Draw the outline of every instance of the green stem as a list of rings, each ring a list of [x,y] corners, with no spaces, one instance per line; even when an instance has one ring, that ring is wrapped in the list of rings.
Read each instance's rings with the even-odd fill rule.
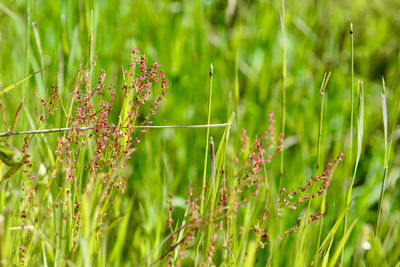
[[[324,105],[325,93],[325,89],[330,77],[331,73],[332,72],[327,72],[329,73],[325,73],[324,77],[323,82],[320,89],[321,101],[320,117],[319,124],[318,142],[317,151],[317,161],[315,173],[315,177],[317,174],[317,172],[320,166],[320,159],[321,141],[322,131],[323,119]],[[319,227],[317,243],[317,247],[319,247],[322,233],[322,225],[323,217],[322,215],[319,223]],[[323,199],[321,203],[321,213],[324,214],[325,210],[326,198],[326,194],[324,194]]]
[[[208,150],[209,148],[209,128],[207,128],[206,138],[205,155],[203,171],[203,176],[202,193],[201,206],[200,210],[200,214],[203,214],[203,210],[205,191],[207,172]],[[208,113],[207,124],[210,124],[211,113],[212,91],[212,82],[213,70],[213,66],[211,62],[210,71],[210,79],[209,90],[208,109]]]
[[[354,45],[353,38],[353,25],[351,22],[350,27],[350,35],[351,57],[351,108],[350,129],[350,138],[349,159],[348,163],[349,169],[352,162],[353,140],[353,135],[354,113],[354,50],[353,43]],[[344,229],[343,234],[345,234],[347,229],[347,212],[344,219]],[[344,247],[342,250],[340,263],[343,265],[344,255]],[[346,198],[349,194],[350,188],[347,193],[347,194]],[[347,199],[346,202],[347,204]]]
[[[323,117],[324,101],[324,97],[326,89],[331,73],[332,72],[329,72],[325,74],[320,88],[321,100],[320,120],[319,123],[318,144],[317,151],[317,163],[315,172],[315,176],[319,167],[320,149],[321,144],[322,128]],[[303,225],[299,234],[300,234],[300,248],[296,258],[296,263],[298,267],[304,261],[303,246],[304,246],[306,231],[305,233],[307,223],[306,223],[310,214],[311,206],[311,205],[313,198],[310,198],[308,203],[307,210]],[[314,188],[315,184],[313,184],[312,188],[312,192],[315,192]],[[318,236],[318,241],[320,238],[320,236]],[[326,195],[325,193],[324,198]],[[322,227],[322,225],[319,226]]]
[[[209,128],[207,128],[206,139],[205,154],[203,172],[203,178],[201,198],[200,210],[200,214],[203,215],[204,213],[203,209],[204,207],[205,190],[207,173],[207,167],[209,143]],[[208,113],[207,124],[210,124],[211,114],[212,94],[212,84],[213,70],[213,66],[211,62],[210,69],[210,77],[209,90],[208,109]],[[196,254],[196,259],[198,258],[198,253],[199,251],[197,249]],[[197,261],[196,261],[195,266],[197,266]]]
[[[398,115],[399,105],[400,101],[400,97],[399,97],[397,102],[395,116],[393,123],[391,136],[390,139],[389,147],[386,153],[385,154],[384,171],[382,184],[379,203],[378,212],[378,214],[376,226],[376,236],[378,235],[379,231],[379,227],[381,223],[382,209],[384,193],[385,185],[387,177],[388,171],[388,165],[390,157],[391,150],[393,139],[394,134],[396,127]],[[385,93],[385,88],[384,83],[383,81],[383,85],[384,95]]]
[[[282,0],[282,6],[281,25],[283,38],[282,57],[282,116],[282,121],[281,130],[283,134],[283,136],[285,135],[286,113],[286,91],[285,82],[287,74],[286,67],[286,45],[285,24],[285,18],[284,14],[285,10],[285,2],[286,1]],[[280,157],[280,172],[279,187],[281,187],[284,169],[284,149],[282,149]]]

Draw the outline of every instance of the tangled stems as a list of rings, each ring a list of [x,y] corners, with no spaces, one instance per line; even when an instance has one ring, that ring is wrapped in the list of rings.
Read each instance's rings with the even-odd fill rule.
[[[97,86],[91,90],[89,68],[79,69],[76,80],[68,113],[67,115],[62,101],[61,105],[66,115],[66,127],[72,126],[71,131],[65,132],[62,137],[57,138],[56,159],[50,176],[45,187],[37,213],[31,206],[34,215],[33,237],[46,219],[58,209],[62,209],[62,214],[70,227],[67,238],[69,242],[67,247],[70,255],[76,250],[79,239],[89,232],[82,228],[82,205],[88,205],[86,198],[94,200],[94,218],[96,218],[96,236],[101,237],[105,217],[110,206],[118,195],[125,192],[127,178],[121,174],[126,162],[134,151],[142,136],[152,123],[152,118],[156,113],[167,92],[167,82],[159,64],[155,61],[150,67],[146,67],[146,59],[142,55],[138,60],[139,50],[133,49],[129,67],[136,70],[128,73],[132,81],[129,85],[126,81],[123,90],[123,100],[127,116],[123,122],[125,126],[112,124],[109,120],[112,109],[115,105],[114,100],[116,92],[106,88],[105,81],[106,74],[104,70],[100,71]],[[42,108],[46,111],[45,115],[41,115],[40,121],[44,122],[48,114],[53,114],[56,109],[56,102],[57,96],[54,86],[50,101],[42,100]],[[28,237],[27,248],[21,243],[20,254],[21,263],[30,262],[29,253],[32,249],[33,239]],[[57,190],[56,196],[50,197],[55,178],[60,181],[61,190]],[[153,91],[153,87],[155,83],[160,83],[161,93],[151,102]],[[142,119],[141,128],[138,132],[135,123],[138,118]],[[140,107],[145,107],[149,111],[144,114],[139,113]],[[111,92],[111,101],[104,100],[108,92]],[[32,184],[29,189],[24,191],[35,192]],[[94,127],[92,131],[81,130]],[[35,179],[27,173],[31,180]],[[27,161],[28,167],[33,166]],[[58,232],[56,239],[60,238]],[[25,151],[29,148],[26,144]]]

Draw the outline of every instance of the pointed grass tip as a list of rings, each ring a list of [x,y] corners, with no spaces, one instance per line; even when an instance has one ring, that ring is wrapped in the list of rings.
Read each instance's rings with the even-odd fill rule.
[[[386,94],[385,81],[383,75],[382,77],[382,86],[383,94]]]

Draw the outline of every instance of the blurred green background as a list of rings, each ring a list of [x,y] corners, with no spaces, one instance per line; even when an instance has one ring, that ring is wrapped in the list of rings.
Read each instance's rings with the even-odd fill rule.
[[[24,109],[16,130],[32,129],[28,115],[34,116],[40,103],[33,93],[43,96],[52,85],[59,85],[62,96],[68,99],[72,90],[78,68],[88,61],[91,10],[93,10],[93,46],[97,59],[96,74],[102,68],[107,71],[107,85],[121,85],[121,67],[128,65],[130,50],[134,45],[151,60],[156,58],[162,66],[169,81],[169,93],[154,121],[155,125],[206,123],[210,64],[214,65],[213,92],[211,122],[217,123],[225,122],[232,111],[238,112],[233,127],[232,150],[238,145],[240,129],[246,127],[250,136],[266,128],[268,111],[274,110],[279,125],[281,110],[282,50],[283,36],[281,27],[282,1],[230,0],[150,1],[146,0],[96,1],[37,1],[1,0],[0,5],[0,89],[41,68],[48,68],[3,97],[6,115],[11,122],[18,106],[24,99]],[[284,13],[286,38],[287,96],[286,138],[292,142],[285,152],[285,171],[281,183],[288,188],[300,186],[313,174],[316,162],[318,126],[320,103],[319,88],[325,71],[333,72],[326,95],[321,155],[325,162],[333,160],[341,151],[348,155],[350,112],[350,45],[349,38],[350,22],[354,25],[355,72],[356,79],[363,79],[366,98],[364,141],[360,166],[353,192],[355,203],[349,215],[351,221],[365,205],[369,207],[350,239],[348,250],[353,251],[361,235],[375,223],[383,169],[384,146],[381,104],[381,76],[385,78],[388,94],[389,129],[392,129],[399,84],[399,66],[400,2],[396,0],[364,0],[348,1],[286,0]],[[150,131],[129,164],[130,176],[126,193],[121,198],[119,207],[124,211],[132,204],[127,236],[122,245],[125,252],[118,260],[138,264],[165,235],[166,205],[167,193],[173,194],[179,217],[187,191],[189,179],[193,182],[195,194],[200,193],[207,130],[169,129]],[[384,207],[385,228],[399,239],[399,174],[400,160],[397,144],[392,155]],[[350,173],[343,163],[337,170],[328,195],[328,209],[342,210]],[[35,168],[39,168],[39,163],[50,166],[47,150],[40,146],[33,160]],[[60,112],[46,127],[61,127],[65,120]],[[278,179],[279,159],[271,164],[273,179]],[[222,134],[222,128],[211,129],[211,135],[218,141]],[[385,254],[394,249],[398,243],[388,240]],[[10,140],[16,146],[21,146],[23,137],[15,137]],[[56,135],[48,135],[48,142],[55,148]],[[106,237],[111,247],[117,238],[111,234]],[[347,263],[351,262],[351,253],[347,253]],[[0,132],[6,129],[1,121]],[[395,144],[400,136],[396,131]],[[118,226],[110,233],[118,233]]]

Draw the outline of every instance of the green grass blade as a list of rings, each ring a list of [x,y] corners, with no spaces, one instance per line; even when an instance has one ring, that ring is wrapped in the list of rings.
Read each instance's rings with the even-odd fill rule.
[[[327,84],[329,81],[331,74],[331,72],[327,72],[329,73],[325,73],[324,76],[320,89],[321,101],[320,115],[319,126],[318,138],[317,155],[317,163],[316,170],[320,169],[319,168],[320,160],[320,151],[321,143],[322,129],[323,121],[324,105],[325,93],[327,85]]]
[[[223,170],[223,164],[225,160],[226,145],[229,139],[230,132],[235,115],[235,113],[232,113],[229,119],[228,124],[226,127],[220,142],[217,152],[215,156],[215,189],[214,193],[210,192],[213,190],[210,190],[208,195],[207,196],[207,204],[211,198],[211,203],[216,203],[215,202],[218,191],[218,187],[220,183],[221,177],[221,170]],[[214,206],[211,204],[211,208],[212,207]]]
[[[320,152],[321,143],[322,129],[323,118],[324,102],[326,88],[330,78],[331,74],[331,72],[327,72],[329,73],[325,73],[320,87],[321,103],[320,111],[319,130],[318,135],[317,158],[317,163],[315,171],[315,175],[316,175],[319,168]],[[306,229],[304,229],[308,226],[304,223],[303,226],[300,232],[299,231],[300,239],[299,247],[300,246],[299,252],[297,255],[298,263],[302,262],[304,259],[303,248],[305,240],[306,233]],[[312,202],[311,198],[307,206],[307,210],[306,214],[305,221],[307,221],[309,217]],[[324,212],[325,210],[324,206],[326,202],[322,201],[321,206],[321,211]],[[320,234],[318,234],[318,238],[317,242],[318,246],[320,242]],[[319,232],[322,232],[322,225],[320,222]],[[324,195],[325,199],[326,195]]]
[[[328,263],[330,255],[330,250],[332,246],[333,242],[334,239],[331,239],[330,243],[327,249],[325,254],[324,255],[323,260],[321,264],[322,267],[326,267]]]
[[[353,158],[353,136],[354,114],[354,86],[355,88],[354,81],[354,36],[353,25],[354,24],[350,23],[350,40],[351,64],[350,68],[351,70],[351,102],[350,133],[350,137],[349,158],[348,163],[347,165],[350,171]],[[346,214],[343,233],[347,232],[346,231],[347,223],[347,216]],[[348,196],[351,194],[351,186],[347,193],[346,198],[346,204],[347,202]],[[344,252],[342,250],[341,263],[343,266]]]
[[[385,152],[385,156],[384,160],[385,168],[387,167],[387,147],[388,143],[387,136],[388,126],[387,117],[388,119],[387,110],[386,91],[385,86],[385,82],[383,76],[382,78],[382,89],[383,91],[381,95],[382,111],[383,120],[384,132],[384,136]]]
[[[334,225],[329,232],[320,246],[317,252],[314,256],[312,261],[310,265],[315,265],[318,261],[322,253],[330,242],[332,241],[336,234],[339,228],[343,221],[345,216],[350,208],[350,206],[346,206],[348,207],[344,210],[342,212],[336,221]],[[329,248],[326,253],[324,254],[329,253]]]
[[[45,68],[44,63],[44,56],[40,38],[39,33],[38,27],[36,22],[32,22],[32,26],[35,39],[37,48],[39,55],[40,66],[43,70]],[[46,79],[44,73],[43,71],[42,84],[44,90],[45,84]]]
[[[206,138],[205,157],[203,171],[203,177],[202,192],[202,196],[204,196],[206,182],[207,172],[208,155],[209,143],[209,128],[207,128]],[[213,66],[211,62],[210,69],[210,79],[209,90],[208,109],[207,124],[210,124],[211,116],[212,93],[212,86],[213,70]],[[203,199],[202,197],[200,208],[200,214],[203,214],[204,197]]]
[[[353,222],[347,230],[340,241],[339,242],[338,246],[335,251],[330,262],[328,266],[331,267],[333,267],[336,263],[342,253],[342,251],[344,248],[348,239],[349,238],[352,231],[359,219],[363,213],[362,211]]]
[[[355,165],[353,173],[352,181],[347,195],[346,205],[350,204],[352,189],[354,184],[356,173],[358,168],[359,162],[361,156],[363,137],[364,114],[364,92],[363,85],[362,81],[359,81],[360,94],[359,97],[359,108],[358,112],[357,131],[357,152]]]
[[[28,80],[36,74],[44,70],[42,69],[41,69],[26,76],[20,80],[11,84],[4,88],[5,89],[0,90],[0,97],[4,94],[8,93],[9,92],[15,88],[22,83]]]
[[[318,140],[317,155],[317,159],[316,172],[319,168],[320,160],[320,153],[321,141],[322,131],[323,119],[324,105],[324,101],[327,84],[331,75],[331,72],[327,72],[329,73],[325,73],[320,89],[321,101],[320,118],[319,127]],[[324,218],[322,215],[319,222],[319,228],[317,241],[317,245],[319,248],[322,232],[323,222]],[[326,194],[324,194],[320,207],[321,213],[323,215],[325,214],[326,206]],[[316,173],[314,174],[317,175]]]
[[[215,203],[217,203],[217,199],[219,190],[219,186],[221,181],[222,171],[224,169],[224,165],[226,157],[226,151],[227,145],[229,138],[230,132],[235,115],[235,113],[232,113],[229,119],[227,127],[226,127],[220,142],[217,152],[215,156],[215,190],[208,190],[206,199],[205,210],[206,212],[210,212],[210,221],[212,221],[212,214],[215,209]],[[213,223],[209,223],[208,230],[205,242],[207,248],[210,244],[213,230]]]
[[[120,261],[120,259],[123,255],[123,246],[126,240],[127,232],[128,234],[129,221],[132,208],[134,201],[132,200],[127,210],[124,218],[120,226],[116,242],[113,244],[113,248],[111,253],[110,256],[110,261],[116,263]]]
[[[346,201],[346,205],[349,205],[351,200],[352,191],[360,159],[361,155],[363,138],[364,115],[364,93],[363,82],[359,81],[358,85],[359,99],[358,98],[359,106],[358,114],[357,127],[357,151],[356,160],[352,177],[352,180],[349,188],[347,194]],[[347,232],[347,213],[345,217],[344,228],[344,233]],[[343,255],[342,253],[341,261],[343,261]],[[343,249],[344,251],[344,246]]]
[[[382,210],[383,199],[384,195],[385,185],[387,177],[388,171],[388,165],[393,138],[394,133],[396,126],[398,113],[399,101],[397,103],[395,115],[389,148],[388,150],[387,146],[387,138],[388,126],[387,119],[388,115],[387,114],[387,110],[386,91],[384,78],[382,76],[382,93],[381,97],[382,101],[382,111],[383,119],[384,133],[385,145],[384,166],[384,170],[381,189],[379,202],[377,219],[376,226],[376,235],[378,235],[381,222]]]
[[[281,131],[285,136],[286,114],[286,78],[287,74],[286,65],[286,43],[285,22],[285,2],[286,1],[282,0],[281,20],[281,28],[283,37],[282,48],[282,106]],[[280,170],[279,189],[281,184],[283,176],[284,168],[284,149],[282,149],[280,157]]]

